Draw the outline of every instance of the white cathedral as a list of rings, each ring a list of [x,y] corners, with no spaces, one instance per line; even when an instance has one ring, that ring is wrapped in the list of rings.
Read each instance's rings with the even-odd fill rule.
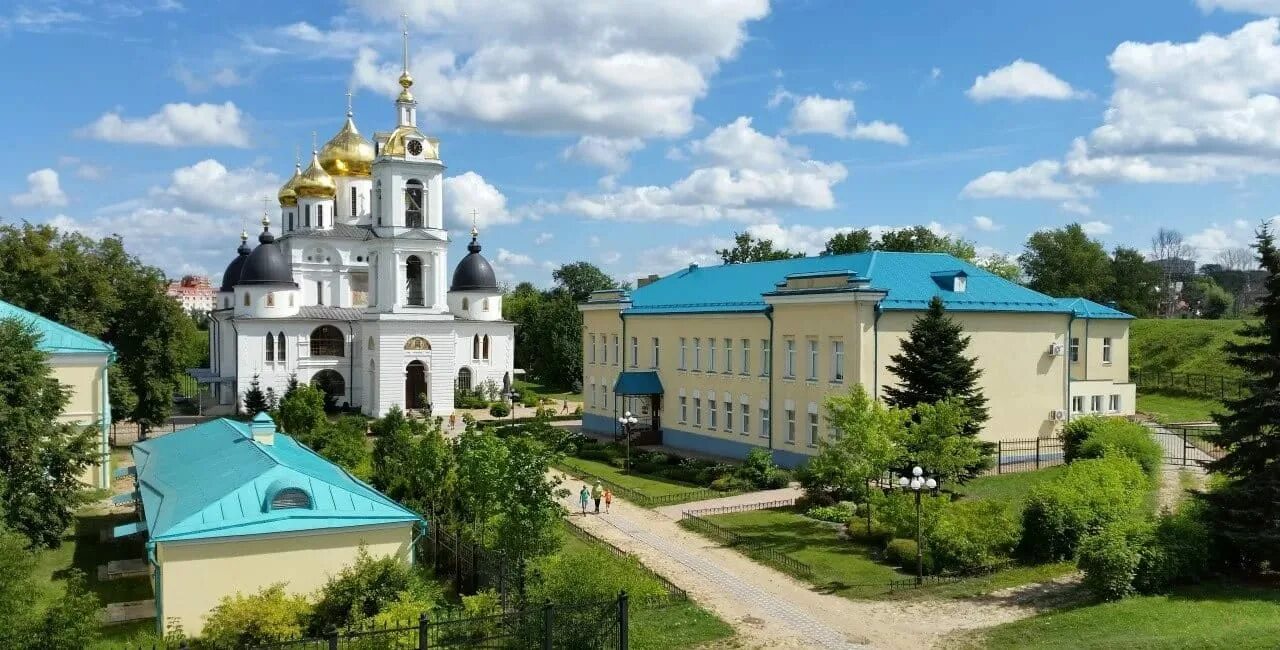
[[[304,171],[299,163],[278,194],[281,213],[280,236],[272,235],[270,218],[264,214],[257,246],[250,250],[244,232],[236,256],[226,268],[210,323],[210,367],[192,372],[223,407],[237,410],[255,375],[263,388],[282,394],[291,376],[323,389],[333,404],[355,408],[370,416],[382,416],[395,405],[409,410],[430,407],[436,416],[453,413],[455,388],[472,389],[491,380],[505,392],[513,380],[514,324],[502,319],[502,295],[472,227],[469,249],[447,282],[449,234],[443,223],[443,167],[437,141],[418,130],[407,57],[396,104],[397,126],[389,132],[376,132],[371,143],[356,128],[350,107],[343,127],[313,157]]]

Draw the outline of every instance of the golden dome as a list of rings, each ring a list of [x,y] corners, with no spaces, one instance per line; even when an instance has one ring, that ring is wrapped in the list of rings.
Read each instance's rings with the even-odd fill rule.
[[[406,156],[406,142],[411,139],[419,140],[423,147],[422,157],[430,159],[438,159],[438,143],[426,137],[416,126],[408,125],[402,125],[395,128],[390,134],[385,144],[381,149],[381,155],[396,156]]]
[[[337,134],[320,150],[318,160],[325,171],[331,175],[340,176],[369,177],[371,173],[371,166],[375,157],[373,145],[358,132],[349,112],[346,121]]]
[[[291,207],[297,205],[297,199],[296,186],[301,177],[301,173],[300,164],[295,163],[295,171],[292,177],[281,186],[278,195],[279,204],[283,207]]]
[[[334,198],[336,194],[336,185],[333,179],[325,170],[318,160],[317,154],[313,151],[312,161],[306,170],[301,173],[294,188],[297,197],[322,198]]]

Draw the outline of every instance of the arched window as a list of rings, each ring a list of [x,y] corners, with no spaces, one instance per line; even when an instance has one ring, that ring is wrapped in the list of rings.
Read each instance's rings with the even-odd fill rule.
[[[243,300],[243,304],[247,307],[251,305],[251,301],[250,296],[248,292],[245,292]]]
[[[324,228],[324,215],[323,204],[317,204],[317,219],[316,228]]]
[[[309,228],[311,227],[311,207],[309,204],[304,206],[304,227]]]
[[[270,510],[283,509],[312,509],[312,502],[310,497],[303,489],[294,487],[286,487],[276,492],[271,501],[270,506]]]
[[[286,361],[286,351],[285,336],[282,332],[277,335],[276,356],[276,360],[280,362]]]
[[[357,216],[357,192],[355,187],[352,187],[350,194],[350,216],[355,217]]]
[[[406,262],[406,275],[408,294],[408,304],[413,305],[420,306],[424,305],[423,279],[422,261],[418,256],[414,255],[409,257]]]
[[[310,336],[310,352],[312,356],[329,356],[340,357],[344,356],[344,338],[341,332],[335,327],[331,325],[323,325],[313,330]]]
[[[469,368],[464,367],[459,369],[457,379],[456,389],[460,391],[470,391],[472,386],[472,374]]]
[[[265,360],[270,362],[275,360],[275,336],[271,333],[267,333],[265,340]]]
[[[382,226],[382,183],[380,179],[376,182],[374,194],[375,204],[375,212],[377,216],[377,225]]]
[[[466,296],[462,298],[461,307],[463,311],[469,310],[469,300]]]
[[[404,195],[405,201],[405,226],[411,228],[423,228],[424,201],[425,191],[422,183],[416,179],[408,181],[405,185]]]
[[[224,297],[224,308],[230,308],[230,305],[231,301],[230,297]]]
[[[374,337],[370,336],[367,342],[367,350],[375,350],[375,341]]]
[[[488,335],[484,335],[482,342],[482,347],[483,359],[488,360],[490,357],[490,338]]]
[[[485,311],[489,311],[489,300],[490,299],[486,298],[482,300],[482,310]]]
[[[481,344],[479,334],[473,336],[473,359],[478,360],[481,358]]]
[[[287,212],[288,224],[288,230],[291,231],[294,229],[294,216],[292,211]]]
[[[266,297],[266,307],[274,307],[275,305],[274,293],[268,293]]]
[[[315,374],[310,381],[311,385],[322,391],[325,395],[326,407],[332,407],[338,405],[340,399],[345,398],[346,388],[345,381],[341,374],[331,369],[324,369]]]

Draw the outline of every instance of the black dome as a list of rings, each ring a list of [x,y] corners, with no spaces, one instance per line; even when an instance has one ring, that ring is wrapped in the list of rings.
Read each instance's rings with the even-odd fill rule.
[[[251,251],[247,244],[246,238],[242,238],[241,243],[237,250],[237,255],[229,264],[223,273],[220,291],[227,292],[232,291],[239,280],[246,260]]]
[[[286,256],[274,242],[274,236],[265,228],[258,238],[260,243],[245,260],[237,285],[287,284],[296,286],[292,274],[291,266]]]
[[[473,238],[467,248],[469,252],[458,264],[453,275],[450,291],[498,291],[498,287],[494,271],[490,264],[480,253],[481,248],[473,232]]]

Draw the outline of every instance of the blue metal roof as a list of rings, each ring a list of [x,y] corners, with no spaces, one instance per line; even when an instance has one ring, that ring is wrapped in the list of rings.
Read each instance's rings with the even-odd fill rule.
[[[886,294],[879,304],[883,310],[924,310],[934,296],[941,296],[948,311],[1072,313],[1073,309],[1059,300],[1010,281],[945,253],[908,253],[875,251],[866,253],[819,256],[753,263],[686,268],[632,291],[631,306],[623,313],[636,315],[660,314],[736,312],[760,312],[766,309],[765,294],[775,292],[777,283],[787,277],[840,272],[847,272],[869,281],[864,291],[882,291]],[[955,292],[941,286],[936,277],[960,274],[967,276],[965,292]]]
[[[421,520],[421,518],[283,433],[276,433],[270,446],[254,440],[248,424],[223,418],[135,444],[132,449],[147,527],[152,541],[189,540],[348,527]],[[308,495],[311,507],[271,508],[270,503],[277,490],[290,487],[301,489]]]
[[[110,355],[114,353],[114,347],[95,338],[49,319],[1,300],[0,301],[0,319],[14,318],[30,323],[41,336],[40,349],[52,354],[99,353]]]
[[[663,395],[663,389],[657,372],[651,371],[628,371],[620,373],[614,387],[614,393],[618,395]]]
[[[1058,298],[1059,303],[1070,309],[1076,317],[1091,319],[1133,319],[1133,316],[1109,306],[1103,305],[1084,298]]]

